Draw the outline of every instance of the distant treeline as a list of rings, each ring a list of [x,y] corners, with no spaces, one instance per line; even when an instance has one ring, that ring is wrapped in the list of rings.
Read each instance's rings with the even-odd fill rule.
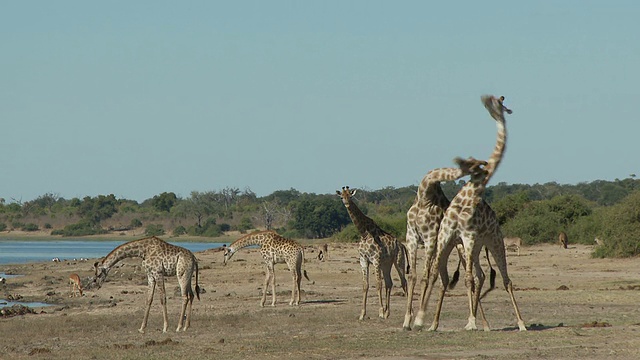
[[[192,192],[188,198],[181,198],[170,192],[164,192],[142,202],[117,198],[112,194],[92,197],[65,199],[53,193],[48,193],[26,202],[0,200],[0,231],[22,230],[27,231],[47,230],[53,235],[82,236],[112,232],[134,231],[138,235],[183,235],[216,237],[230,231],[246,232],[255,229],[272,229],[292,238],[332,238],[337,241],[357,241],[358,234],[338,196],[333,194],[302,193],[294,189],[276,191],[260,198],[251,190],[228,187],[218,191]],[[564,185],[553,182],[535,185],[498,183],[487,188],[485,199],[493,208],[501,224],[504,235],[521,237],[526,244],[555,242],[560,231],[567,232],[571,243],[593,244],[596,236],[605,243],[595,249],[594,256],[632,256],[640,254],[640,182],[632,177],[626,179]],[[398,188],[388,187],[378,190],[358,189],[356,199],[361,210],[388,231],[404,239],[406,231],[406,213],[415,198],[417,185]],[[465,182],[443,182],[443,189],[449,198],[453,197]]]

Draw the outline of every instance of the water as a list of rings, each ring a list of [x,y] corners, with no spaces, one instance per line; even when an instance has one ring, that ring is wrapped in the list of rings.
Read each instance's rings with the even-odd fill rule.
[[[0,265],[7,264],[16,264],[32,262],[52,261],[55,257],[62,261],[66,260],[93,259],[100,258],[107,255],[109,252],[126,241],[104,241],[70,240],[36,241],[30,240],[0,240]],[[175,245],[183,247],[193,252],[201,251],[222,246],[222,243],[200,242],[176,242]]]
[[[104,241],[70,240],[41,241],[4,239],[0,241],[0,265],[9,264],[17,264],[33,262],[52,261],[53,258],[57,258],[63,261],[67,260],[92,259],[96,259],[105,256],[112,250],[127,241]],[[222,243],[200,242],[179,242],[174,244],[186,248],[192,252],[196,252],[219,247],[223,245]],[[51,304],[36,302],[31,303],[17,301],[17,302],[0,299],[0,308],[9,307],[15,304],[18,304],[30,307],[39,307],[50,306]],[[0,276],[8,279],[19,275],[8,275],[0,270]]]

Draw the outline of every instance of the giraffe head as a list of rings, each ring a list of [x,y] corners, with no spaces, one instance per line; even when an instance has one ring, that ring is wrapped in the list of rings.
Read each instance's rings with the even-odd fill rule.
[[[483,183],[488,175],[490,173],[483,166],[487,165],[486,161],[474,159],[472,156],[467,159],[463,159],[459,157],[455,157],[454,161],[461,169],[471,176],[470,181],[475,184]]]
[[[222,247],[222,249],[224,256],[223,265],[226,265],[228,261],[232,257],[235,252],[231,247],[227,247],[225,243]]]
[[[467,159],[463,159],[459,157],[455,157],[454,161],[465,175],[469,175],[480,172],[482,169],[482,167],[487,165],[487,161],[482,160],[478,160],[472,157],[468,157]]]
[[[100,262],[96,262],[94,263],[95,275],[93,279],[93,282],[99,289],[105,280],[110,269],[110,268],[106,267],[101,263]]]
[[[483,104],[491,116],[498,122],[505,123],[505,119],[504,114],[505,111],[510,114],[511,110],[507,108],[503,105],[504,96],[500,96],[499,98],[489,95],[482,95],[481,100]]]
[[[337,190],[336,192],[338,196],[340,196],[343,203],[346,207],[349,207],[349,203],[351,198],[355,195],[356,191],[354,188],[354,190],[350,190],[349,186],[343,186],[341,191]]]

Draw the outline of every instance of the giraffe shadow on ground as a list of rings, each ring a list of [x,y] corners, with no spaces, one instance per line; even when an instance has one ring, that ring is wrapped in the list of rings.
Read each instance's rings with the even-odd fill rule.
[[[560,323],[556,325],[533,324],[531,324],[527,326],[527,330],[532,331],[541,331],[548,330],[565,327],[563,323]],[[506,332],[513,331],[517,331],[519,330],[518,326],[509,326],[511,327],[507,327],[500,329],[495,329],[492,331],[502,331]]]
[[[316,300],[312,300],[302,301],[301,304],[319,305],[326,304],[334,304],[347,303],[347,300],[343,299],[320,299]]]

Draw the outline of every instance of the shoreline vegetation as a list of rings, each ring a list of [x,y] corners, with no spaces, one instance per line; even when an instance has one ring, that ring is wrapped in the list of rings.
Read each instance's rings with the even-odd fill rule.
[[[144,232],[123,234],[121,233],[110,233],[106,234],[71,237],[55,235],[50,235],[48,231],[25,231],[13,230],[11,231],[4,231],[0,232],[0,241],[9,240],[49,241],[57,241],[61,240],[68,241],[130,241],[148,237]],[[226,243],[231,242],[243,235],[239,233],[237,234],[228,234],[218,237],[204,237],[184,235],[176,236],[172,236],[162,235],[157,237],[169,242],[192,242],[215,243]]]

